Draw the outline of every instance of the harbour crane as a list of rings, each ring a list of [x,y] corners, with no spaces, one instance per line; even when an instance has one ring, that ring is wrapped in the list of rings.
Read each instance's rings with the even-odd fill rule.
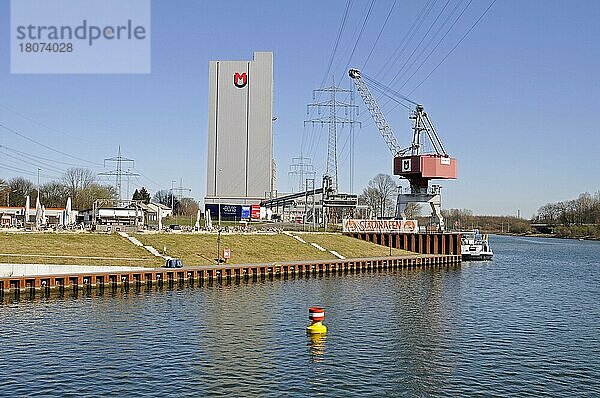
[[[388,87],[364,75],[357,69],[349,69],[349,75],[355,84],[376,125],[393,156],[393,170],[394,174],[407,179],[410,185],[409,191],[398,193],[396,212],[396,218],[406,219],[405,210],[409,203],[429,203],[434,221],[438,225],[440,230],[444,230],[444,221],[441,211],[441,187],[436,185],[429,186],[429,181],[436,179],[457,179],[457,160],[448,155],[432,123],[423,106]],[[402,104],[400,100],[410,103],[415,107],[408,118],[414,120],[412,144],[404,149],[399,143],[365,80],[375,89],[380,91],[393,100]],[[429,137],[433,150],[426,154],[423,149],[424,136]]]

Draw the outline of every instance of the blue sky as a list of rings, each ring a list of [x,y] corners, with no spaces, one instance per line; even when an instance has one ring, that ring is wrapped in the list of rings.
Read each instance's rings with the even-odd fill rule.
[[[275,108],[274,141],[279,191],[291,190],[288,174],[291,157],[298,156],[303,134],[321,141],[310,154],[319,174],[325,166],[325,130],[306,131],[303,125],[312,90],[321,86],[347,1],[219,1],[152,1],[152,73],[136,75],[19,75],[10,73],[9,46],[9,1],[0,2],[0,122],[41,143],[84,160],[65,157],[1,129],[0,145],[51,159],[51,165],[12,159],[0,150],[0,178],[23,175],[35,181],[38,167],[42,167],[42,182],[58,177],[68,163],[103,171],[102,160],[115,155],[120,144],[124,156],[135,159],[135,170],[143,175],[130,181],[130,191],[144,184],[152,192],[170,188],[172,179],[192,189],[192,197],[201,200],[205,194],[208,60],[219,59],[251,59],[253,51],[274,51]],[[444,208],[469,208],[480,214],[532,214],[544,203],[577,197],[580,192],[599,190],[600,115],[596,113],[600,94],[597,72],[600,68],[599,23],[600,3],[592,1],[498,1],[453,53],[410,96],[425,105],[449,153],[459,160],[459,180],[444,182]],[[425,56],[417,57],[429,38],[424,34],[447,2],[398,1],[363,72],[399,90],[405,79],[390,81],[396,70],[410,65],[409,54],[416,48],[413,58],[418,66]],[[362,128],[356,130],[355,174],[354,187],[359,192],[376,173],[391,173],[391,155],[367,114],[361,113]],[[490,4],[489,0],[473,0],[452,30],[401,92],[407,95],[435,67]],[[331,71],[342,87],[353,87],[344,70],[371,1],[353,0]],[[349,65],[362,67],[394,1],[376,1]],[[391,104],[382,107],[400,142],[407,146],[412,136],[405,108],[391,108]],[[388,74],[382,69],[425,4],[434,4],[399,60],[392,60]],[[340,131],[340,180],[343,191],[349,188],[347,130]],[[449,0],[445,10],[464,7],[468,1]],[[440,26],[446,14],[442,14],[430,34]],[[365,110],[358,95],[355,102]]]

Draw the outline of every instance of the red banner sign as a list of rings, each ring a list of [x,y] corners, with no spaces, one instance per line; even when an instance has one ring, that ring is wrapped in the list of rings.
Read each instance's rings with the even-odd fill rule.
[[[251,218],[254,219],[260,219],[260,205],[251,205]]]
[[[354,233],[418,233],[418,224],[417,220],[378,220],[356,219],[345,219],[343,222],[343,232]]]

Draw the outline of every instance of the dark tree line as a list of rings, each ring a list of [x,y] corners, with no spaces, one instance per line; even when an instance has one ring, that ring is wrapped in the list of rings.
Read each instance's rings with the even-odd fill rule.
[[[45,207],[65,207],[68,197],[71,197],[73,209],[80,210],[91,208],[95,199],[114,199],[118,196],[113,186],[104,185],[96,181],[94,173],[90,170],[82,168],[70,168],[64,173],[60,180],[47,182],[39,187],[40,201]],[[37,199],[38,187],[33,182],[23,177],[16,177],[7,181],[0,179],[0,205],[7,205],[17,207],[25,206],[27,196],[30,196],[30,205],[34,207]]]
[[[96,180],[96,176],[91,170],[83,168],[72,168],[65,171],[60,180],[47,182],[39,187],[40,201],[46,208],[57,207],[64,207],[69,197],[72,201],[72,208],[76,210],[83,210],[91,208],[95,199],[110,199],[114,200],[118,199],[118,194],[113,186],[102,184]],[[25,206],[26,196],[30,196],[30,204],[33,208],[36,202],[38,189],[37,185],[23,177],[16,177],[9,180],[0,179],[0,206],[7,206],[21,207]],[[145,187],[134,190],[131,200],[139,200],[146,204],[150,203],[152,197],[154,202],[163,204],[169,207],[173,206],[175,215],[195,216],[199,208],[198,203],[191,198],[179,198],[172,196],[172,192],[168,190],[163,190],[156,192],[153,198]]]
[[[145,204],[146,204],[150,203],[151,199],[149,192],[147,191],[145,187],[140,188],[142,189],[136,189],[133,194],[132,199],[132,200],[141,201]]]
[[[161,190],[156,192],[153,198],[154,202],[162,204],[171,208],[172,206],[174,215],[196,216],[199,206],[197,202],[191,198],[183,198],[179,199],[178,197],[173,195],[172,191],[168,190]]]
[[[572,200],[550,203],[540,207],[535,217],[535,221],[554,224],[558,224],[566,226],[575,225],[581,225],[600,224],[600,190],[594,194],[586,193],[580,194],[578,198]]]

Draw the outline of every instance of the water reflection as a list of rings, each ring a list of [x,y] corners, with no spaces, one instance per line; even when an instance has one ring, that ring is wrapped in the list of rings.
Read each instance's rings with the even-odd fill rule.
[[[308,334],[308,342],[307,346],[311,349],[309,350],[310,354],[310,358],[311,362],[316,363],[322,362],[324,360],[325,350],[326,335],[322,334]]]
[[[164,291],[181,290],[190,288],[206,286],[211,287],[215,286],[214,282],[195,281],[172,281],[168,283],[166,282],[147,284],[145,283],[125,285],[119,285],[107,284],[103,286],[92,287],[87,285],[64,288],[27,289],[4,292],[0,292],[0,304],[17,303],[21,301],[34,302],[53,300],[72,300],[81,298],[85,299],[92,298],[127,298],[128,295],[155,292],[159,293]],[[217,286],[222,284],[216,281]]]

